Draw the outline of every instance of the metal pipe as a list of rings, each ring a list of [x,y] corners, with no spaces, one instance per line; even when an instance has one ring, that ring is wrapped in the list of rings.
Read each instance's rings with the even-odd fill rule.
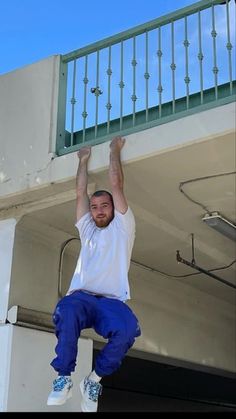
[[[208,271],[200,267],[194,263],[192,262],[190,262],[184,259],[180,256],[179,250],[177,250],[176,255],[177,261],[193,268],[194,269],[198,270],[198,271],[207,275],[223,283],[228,286],[232,287],[232,288],[236,289],[236,286],[233,284],[219,277],[211,272]]]

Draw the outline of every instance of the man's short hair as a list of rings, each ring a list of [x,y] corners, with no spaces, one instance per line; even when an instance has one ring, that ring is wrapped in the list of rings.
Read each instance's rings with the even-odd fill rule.
[[[98,197],[104,195],[108,195],[110,198],[113,208],[114,208],[114,203],[112,194],[109,191],[105,190],[97,190],[99,191],[95,191],[92,195],[90,199],[90,201],[92,197]]]

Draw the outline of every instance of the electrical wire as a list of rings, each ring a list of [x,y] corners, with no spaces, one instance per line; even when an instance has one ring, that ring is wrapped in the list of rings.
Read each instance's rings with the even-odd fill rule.
[[[167,277],[178,278],[183,278],[201,274],[201,272],[191,273],[193,274],[179,275],[173,275],[160,270],[149,266],[136,261],[132,259],[131,260],[131,264],[137,265],[138,266],[142,268],[152,272],[156,272],[161,274]],[[223,270],[226,269],[230,267],[235,263],[236,263],[236,259],[229,264],[229,265],[221,267],[215,268],[208,271],[211,272],[219,270]]]
[[[192,179],[182,182],[179,183],[179,188],[180,192],[184,194],[184,196],[192,202],[199,206],[206,212],[210,215],[211,215],[211,212],[206,206],[192,198],[183,190],[183,186],[189,183],[190,183],[202,180],[224,176],[235,174],[236,174],[236,171],[232,172],[230,172],[213,175],[205,176]]]
[[[63,259],[64,253],[68,244],[72,241],[75,240],[79,241],[81,240],[77,237],[74,237],[67,239],[62,245],[60,252],[59,261],[58,278],[58,298],[61,298],[62,296],[62,271]]]

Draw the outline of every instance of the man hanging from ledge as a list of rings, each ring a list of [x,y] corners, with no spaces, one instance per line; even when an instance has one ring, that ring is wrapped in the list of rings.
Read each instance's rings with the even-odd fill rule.
[[[81,148],[78,153],[79,163],[76,180],[77,202],[77,226],[81,241],[81,249],[77,264],[67,295],[60,300],[55,309],[53,319],[55,326],[55,331],[58,341],[55,349],[56,355],[51,364],[59,376],[53,381],[53,388],[48,398],[47,405],[61,405],[72,395],[72,384],[71,373],[75,370],[78,340],[82,329],[91,328],[108,341],[96,357],[94,370],[79,383],[82,396],[81,408],[83,412],[97,412],[98,398],[101,393],[102,387],[100,381],[103,376],[110,375],[118,369],[127,352],[141,333],[137,318],[125,302],[130,298],[128,275],[132,250],[135,237],[135,222],[133,214],[126,200],[123,189],[124,179],[120,154],[126,140],[118,136],[111,141],[110,146],[109,180],[112,194],[104,190],[96,191],[89,200],[87,193],[88,174],[87,169],[91,150],[90,146]]]

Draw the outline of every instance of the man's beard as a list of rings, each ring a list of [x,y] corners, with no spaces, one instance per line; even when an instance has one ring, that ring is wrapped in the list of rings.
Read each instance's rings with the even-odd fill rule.
[[[107,227],[113,219],[114,217],[114,212],[113,215],[109,218],[106,217],[102,218],[98,218],[94,220],[97,227],[104,228],[102,227]]]
[[[106,218],[102,218],[100,219],[96,219],[95,222],[96,226],[101,228],[103,227],[107,227],[109,224],[111,220]]]

